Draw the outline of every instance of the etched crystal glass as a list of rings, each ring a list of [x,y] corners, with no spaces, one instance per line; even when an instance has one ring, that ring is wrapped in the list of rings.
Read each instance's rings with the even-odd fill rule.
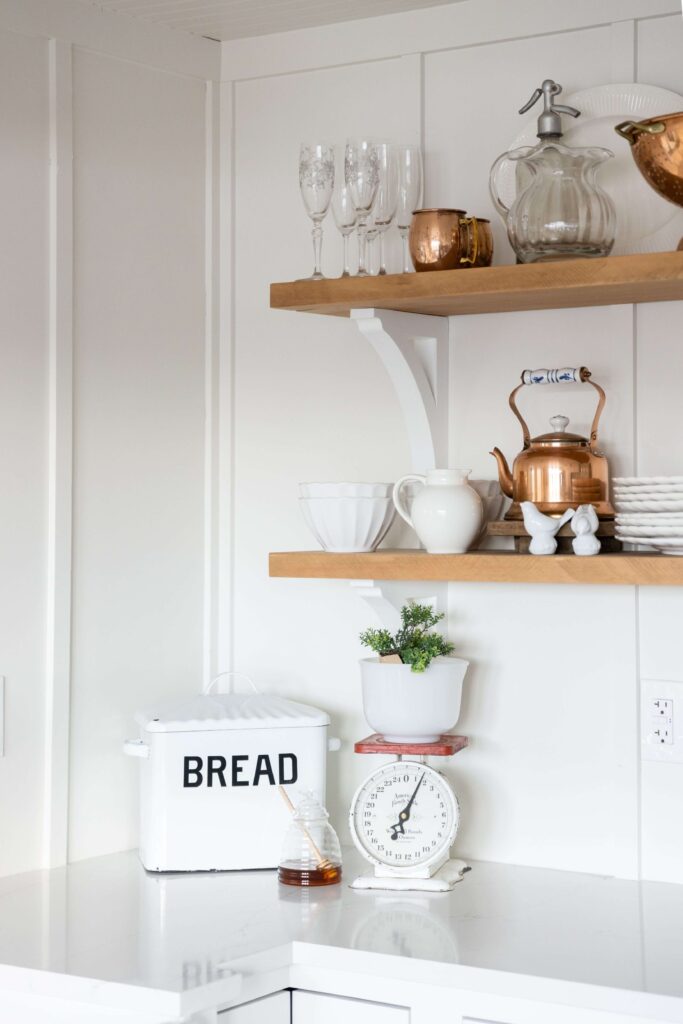
[[[396,221],[402,240],[403,254],[403,273],[409,273],[412,269],[409,253],[408,238],[413,212],[421,207],[422,199],[423,177],[422,159],[420,147],[415,145],[400,145],[398,149],[399,185]]]
[[[375,200],[379,184],[379,158],[376,144],[369,139],[347,140],[345,152],[345,183],[348,187],[358,215],[358,231],[359,257],[358,276],[368,276],[366,264],[366,250],[367,220]]]
[[[302,143],[300,148],[299,165],[299,181],[302,198],[307,212],[313,223],[312,235],[314,254],[314,270],[309,280],[318,280],[324,277],[321,271],[322,223],[328,211],[333,192],[335,175],[334,147],[323,143]]]

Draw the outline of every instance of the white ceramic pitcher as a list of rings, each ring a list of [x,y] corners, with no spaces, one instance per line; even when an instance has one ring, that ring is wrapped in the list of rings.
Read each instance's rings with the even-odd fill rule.
[[[434,469],[425,475],[409,474],[401,478],[393,487],[393,500],[399,514],[415,530],[420,541],[429,553],[465,553],[480,534],[483,520],[483,510],[480,496],[468,483],[469,470],[455,469]],[[414,480],[423,484],[413,499],[411,513],[406,509],[401,492],[404,486]]]

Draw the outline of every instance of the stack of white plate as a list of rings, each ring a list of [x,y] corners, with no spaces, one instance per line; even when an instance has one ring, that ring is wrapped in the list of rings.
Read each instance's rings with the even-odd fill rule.
[[[667,554],[683,555],[683,476],[656,476],[652,477],[618,477],[613,479],[612,497],[616,512],[616,536],[623,542],[648,546]]]

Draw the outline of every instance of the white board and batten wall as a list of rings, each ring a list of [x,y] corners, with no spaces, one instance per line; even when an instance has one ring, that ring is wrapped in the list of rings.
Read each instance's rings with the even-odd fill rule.
[[[339,143],[358,132],[423,143],[426,163],[425,206],[461,206],[493,219],[498,262],[514,261],[487,191],[488,167],[524,124],[516,112],[543,78],[553,76],[570,92],[602,83],[640,81],[683,92],[683,24],[677,3],[499,2],[477,0],[411,14],[224,44],[223,78],[232,80],[232,102],[223,125],[231,140],[234,182],[232,315],[235,370],[234,448],[233,643],[235,667],[252,673],[263,686],[327,707],[346,743],[332,778],[331,808],[338,823],[371,759],[353,755],[351,740],[368,732],[360,710],[357,633],[372,622],[372,612],[342,582],[267,580],[266,552],[314,546],[296,505],[298,480],[392,480],[411,469],[407,441],[397,404],[381,366],[351,323],[267,309],[268,283],[310,274],[309,226],[295,186],[298,143],[318,137]],[[450,586],[450,626],[460,654],[472,660],[459,729],[472,737],[471,747],[448,767],[461,800],[463,825],[457,848],[462,856],[637,877],[682,881],[683,766],[640,763],[639,678],[683,678],[678,626],[683,610],[683,594],[677,589],[468,585]],[[679,303],[452,318],[450,464],[471,467],[475,478],[494,478],[493,444],[512,456],[520,447],[519,429],[507,406],[507,395],[527,366],[588,365],[609,393],[601,437],[614,473],[677,473],[682,464],[678,330]],[[561,406],[584,433],[594,410],[590,389],[555,391],[525,400],[536,433]],[[341,245],[331,218],[326,221],[322,270],[331,276],[340,273]],[[391,588],[398,599],[423,591],[409,584]]]
[[[211,338],[207,329],[207,205],[213,201],[213,83],[220,76],[217,46],[206,40],[155,31],[68,0],[4,0],[0,7],[1,146],[0,199],[2,210],[0,465],[5,486],[0,521],[0,672],[5,678],[4,758],[0,759],[0,875],[62,863],[67,851],[73,860],[137,844],[136,781],[120,745],[140,704],[199,686],[202,678],[205,536],[205,361]]]
[[[341,833],[351,793],[370,764],[352,753],[350,741],[367,731],[360,708],[357,635],[372,615],[344,582],[268,580],[267,551],[312,546],[297,507],[297,482],[306,479],[395,479],[410,468],[406,434],[390,384],[377,360],[351,323],[268,310],[268,284],[310,272],[310,230],[298,194],[296,168],[299,141],[367,133],[424,144],[427,205],[465,205],[486,216],[488,166],[519,130],[516,109],[544,76],[553,75],[570,91],[605,82],[639,80],[683,92],[681,18],[674,0],[589,2],[473,0],[417,13],[221,44],[96,10],[76,0],[4,0],[0,6],[3,244],[1,462],[7,487],[1,520],[0,673],[6,679],[5,756],[0,762],[0,875],[128,848],[137,841],[136,766],[119,754],[135,710],[160,697],[193,693],[212,672],[230,667],[250,673],[260,687],[327,708],[346,743],[331,777],[330,808]],[[450,625],[460,653],[473,660],[460,727],[474,742],[450,769],[463,806],[461,856],[683,882],[677,850],[683,816],[683,767],[639,763],[638,693],[640,677],[683,678],[676,636],[683,600],[678,590],[451,586]],[[526,365],[587,364],[609,392],[602,437],[615,471],[674,472],[679,464],[677,304],[457,318],[451,322],[451,463],[493,477],[492,444],[513,455],[520,441],[505,398]],[[325,223],[324,270],[338,274],[341,245],[330,220]],[[590,396],[577,391],[568,407],[580,428],[588,425]],[[495,224],[498,259],[511,260],[500,223]],[[551,410],[537,405],[538,430]],[[420,590],[397,585],[398,600]]]

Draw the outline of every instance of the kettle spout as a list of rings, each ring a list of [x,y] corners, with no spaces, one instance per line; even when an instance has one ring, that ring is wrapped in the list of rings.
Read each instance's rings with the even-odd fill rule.
[[[505,457],[501,451],[496,447],[489,453],[496,459],[498,467],[499,481],[501,489],[506,496],[512,498],[513,496],[513,482],[512,475]]]

